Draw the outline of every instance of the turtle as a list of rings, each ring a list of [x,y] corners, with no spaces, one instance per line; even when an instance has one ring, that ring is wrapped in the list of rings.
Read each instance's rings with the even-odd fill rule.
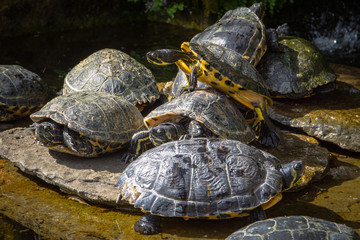
[[[199,80],[228,95],[249,109],[254,110],[257,115],[253,125],[261,143],[266,147],[276,147],[280,139],[275,127],[267,115],[267,105],[272,103],[267,87],[260,73],[246,60],[238,52],[210,43],[203,43],[201,44],[184,42],[181,47],[182,51],[171,49],[161,49],[153,51],[147,53],[147,58],[149,62],[159,65],[175,64],[184,72],[189,76],[189,83],[188,90],[193,91],[197,85],[197,81]]]
[[[63,94],[80,91],[97,91],[106,92],[111,94],[123,96],[132,103],[139,106],[152,103],[160,97],[160,94],[156,85],[155,78],[150,70],[130,56],[119,50],[106,48],[98,51],[92,54],[75,66],[66,76],[64,80]]]
[[[257,65],[261,58],[265,54],[267,47],[265,33],[266,33],[262,18],[264,14],[264,8],[262,3],[255,3],[250,8],[242,7],[226,12],[220,20],[214,24],[209,26],[203,31],[194,36],[190,41],[193,43],[209,43],[221,46],[225,48],[231,49],[241,54],[248,61],[255,66]],[[174,82],[174,87],[171,92],[171,95],[175,97],[181,94],[181,88],[187,84],[186,75],[180,70],[179,70]],[[206,84],[201,82],[198,87],[206,87]],[[270,34],[276,36],[277,32],[270,32]],[[275,48],[274,44],[271,45]]]
[[[318,218],[306,216],[286,216],[284,217],[278,217],[256,222],[249,225],[235,232],[225,239],[228,240],[293,240],[315,239],[319,240],[332,240],[336,239],[349,240],[360,240],[360,236],[351,228],[345,225]]]
[[[303,38],[292,36],[279,36],[279,44],[282,45],[284,50],[282,52],[276,51],[268,51],[263,58],[257,67],[258,70],[263,77],[270,93],[272,97],[282,97],[296,99],[310,96],[318,91],[331,90],[334,84],[330,84],[336,80],[336,76],[334,72],[330,67],[320,51],[315,45]]]
[[[30,118],[35,122],[32,126],[35,130],[35,139],[37,143],[50,149],[83,157],[94,157],[128,147],[132,135],[137,132],[146,129],[143,120],[143,116],[134,105],[121,96],[117,96],[102,92],[74,92],[58,96],[53,99],[37,112],[30,115]]]
[[[136,160],[129,164],[119,178],[117,184],[120,191],[118,202],[123,199],[146,213],[134,225],[135,231],[145,234],[154,234],[160,231],[161,216],[166,217],[174,217],[206,219],[220,219],[244,216],[250,215],[251,222],[266,218],[264,210],[272,206],[282,199],[282,191],[289,190],[304,172],[304,163],[300,161],[294,161],[283,165],[279,164],[280,160],[268,153],[239,141],[216,138],[194,138],[187,140],[179,140],[166,143],[149,150],[140,155]]]
[[[49,99],[51,92],[45,81],[37,74],[28,70],[21,66],[17,65],[0,65],[0,122],[10,121],[29,116],[30,114],[39,110]]]
[[[242,141],[246,143],[252,142],[255,138],[255,134],[234,103],[225,95],[213,89],[198,89],[192,92],[184,94],[170,101],[159,106],[149,113],[144,119],[145,124],[148,129],[133,135],[128,154],[126,161],[131,161],[151,146],[158,146],[162,144],[173,140],[184,139],[195,137],[218,137],[226,139],[232,139]]]

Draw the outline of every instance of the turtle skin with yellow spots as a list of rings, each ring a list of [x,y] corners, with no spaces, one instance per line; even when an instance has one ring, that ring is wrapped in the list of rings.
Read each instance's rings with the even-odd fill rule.
[[[101,92],[75,92],[56,97],[49,102],[39,111],[30,115],[31,119],[35,122],[32,126],[35,128],[35,139],[37,143],[53,150],[67,153],[83,157],[95,157],[107,153],[113,152],[128,146],[130,140],[133,134],[146,129],[144,124],[142,115],[137,108],[123,97]]]
[[[304,172],[304,165],[302,161],[296,161],[286,164],[280,165],[277,158],[266,152],[236,140],[228,140],[216,138],[195,138],[190,140],[182,140],[169,142],[147,151],[141,155],[127,167],[120,177],[117,183],[120,190],[119,200],[125,200],[147,213],[134,225],[135,231],[145,234],[154,234],[160,231],[160,224],[161,216],[166,217],[198,218],[203,219],[219,219],[236,217],[250,214],[252,221],[266,218],[263,210],[275,205],[282,197],[281,192],[291,188]]]
[[[32,113],[39,110],[48,101],[49,95],[49,89],[47,85],[40,76],[18,65],[0,65],[0,122],[10,121],[29,116]]]

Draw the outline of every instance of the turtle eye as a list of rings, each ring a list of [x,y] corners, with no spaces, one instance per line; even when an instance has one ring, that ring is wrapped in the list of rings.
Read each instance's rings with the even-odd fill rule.
[[[49,132],[51,128],[49,127],[51,126],[45,126],[44,130],[47,132]]]
[[[296,163],[298,164],[295,164],[294,168],[296,171],[300,171],[302,168],[302,164],[300,163]]]

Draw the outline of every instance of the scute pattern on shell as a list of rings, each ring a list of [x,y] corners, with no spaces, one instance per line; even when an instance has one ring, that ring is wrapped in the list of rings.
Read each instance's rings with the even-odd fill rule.
[[[142,115],[135,106],[122,97],[100,92],[76,92],[56,97],[48,103],[39,111],[30,116],[32,120],[36,122],[49,118],[56,122],[67,126],[71,129],[77,132],[81,132],[86,136],[95,139],[106,141],[122,142],[129,141],[134,133],[146,129],[144,124]]]
[[[245,227],[235,232],[225,239],[228,240],[249,240],[253,239],[260,240],[292,240],[315,239],[329,240],[336,239],[359,240],[360,238],[358,234],[348,226],[325,220],[306,216],[290,216],[286,217],[279,217],[256,222]]]
[[[282,174],[276,169],[278,159],[255,148],[242,143],[238,141],[217,139],[195,138],[191,140],[173,141],[147,151],[129,165],[118,180],[118,184],[122,198],[129,201],[134,206],[158,215],[173,217],[188,217],[205,218],[210,215],[217,216],[225,215],[230,212],[235,213],[252,209],[267,202],[275,195],[281,191],[282,185]]]
[[[48,88],[45,82],[41,78],[40,76],[18,65],[0,65],[0,105],[11,106],[40,106],[44,105],[47,101],[48,97]]]
[[[184,94],[166,103],[161,105],[148,114],[144,119],[148,127],[154,127],[161,123],[163,119],[167,118],[169,122],[175,121],[180,116],[184,116],[198,121],[202,123],[211,131],[221,138],[232,139],[242,141],[248,143],[255,139],[255,134],[240,112],[227,96],[212,89],[206,90],[199,90],[199,89],[189,93]]]
[[[112,94],[124,96],[129,101],[134,104],[141,104],[153,102],[160,97],[160,95],[156,85],[155,79],[151,71],[124,52],[114,49],[102,49],[92,54],[75,66],[66,76],[64,82],[64,94],[76,91],[97,91],[106,92]]]

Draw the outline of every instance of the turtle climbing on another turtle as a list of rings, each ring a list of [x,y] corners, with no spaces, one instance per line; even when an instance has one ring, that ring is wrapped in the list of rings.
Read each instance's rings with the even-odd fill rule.
[[[241,141],[247,143],[252,142],[255,138],[255,134],[240,112],[235,104],[225,95],[213,89],[202,90],[198,89],[192,92],[182,94],[181,96],[159,106],[147,115],[144,119],[145,124],[148,130],[137,133],[133,135],[126,161],[131,161],[147,149],[150,144],[157,146],[170,141],[195,137],[216,137]]]
[[[0,122],[10,121],[29,116],[30,114],[39,110],[42,106],[46,104],[50,97],[50,91],[47,85],[40,76],[18,65],[0,65]]]
[[[127,54],[119,50],[106,48],[98,51],[92,54],[75,66],[66,76],[64,81],[63,94],[81,91],[96,91],[105,92],[116,95],[123,96],[130,102],[136,105],[142,105],[152,103],[161,96],[157,88],[154,76],[151,71]]]
[[[224,240],[292,240],[303,240],[307,239],[326,240],[360,240],[360,236],[352,229],[346,225],[340,224],[326,220],[307,216],[287,216],[285,217],[278,217],[256,222],[244,227],[230,235]]]
[[[295,161],[281,166],[277,158],[266,152],[238,141],[215,138],[192,138],[194,139],[168,142],[143,153],[124,170],[117,183],[120,193],[118,201],[125,200],[147,213],[138,220],[134,226],[135,231],[145,234],[155,234],[161,231],[160,225],[161,216],[168,217],[196,218],[205,219],[219,219],[250,215],[251,220],[254,221],[266,218],[264,210],[272,206],[282,199],[281,192],[290,188],[294,185],[304,172],[304,165],[302,161]]]
[[[189,76],[188,90],[193,91],[196,87],[198,80],[206,83],[219,91],[224,93],[256,113],[256,117],[253,126],[262,144],[267,147],[276,147],[280,139],[275,127],[267,115],[267,104],[273,104],[264,81],[262,77],[254,67],[238,53],[233,50],[222,47],[217,45],[205,43],[201,44],[195,43],[183,43],[181,47],[182,51],[170,49],[161,49],[147,53],[147,58],[149,62],[159,65],[175,64],[184,72]]]
[[[83,157],[95,157],[102,154],[116,151],[120,149],[128,146],[133,134],[146,128],[143,122],[143,117],[137,108],[123,97],[117,96],[102,92],[74,92],[68,94],[59,96],[53,99],[49,102],[38,112],[31,114],[31,119],[35,122],[32,126],[35,130],[35,139],[37,143],[50,149]]]

